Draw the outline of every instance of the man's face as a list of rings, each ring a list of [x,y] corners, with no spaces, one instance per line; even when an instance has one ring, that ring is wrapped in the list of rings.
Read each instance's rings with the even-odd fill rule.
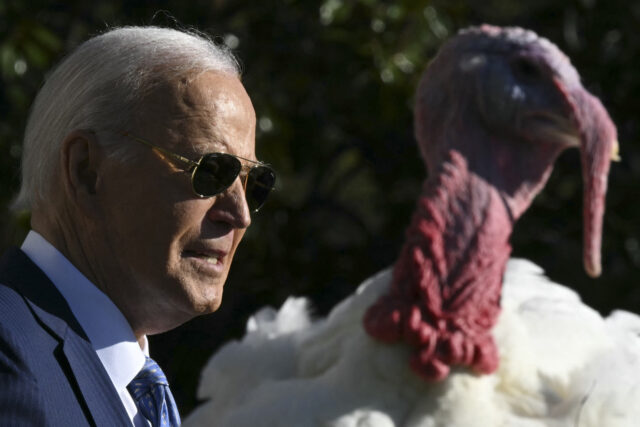
[[[169,159],[157,151],[131,140],[124,140],[140,151],[136,161],[128,163],[109,162],[101,186],[101,203],[105,232],[100,237],[106,239],[102,244],[105,257],[114,257],[105,265],[112,265],[114,272],[101,272],[108,280],[101,285],[133,325],[144,324],[144,333],[154,333],[172,328],[196,315],[213,311],[220,307],[224,285],[236,249],[250,223],[250,216],[241,180],[237,179],[227,190],[211,198],[200,199],[192,192],[190,174],[184,171],[184,166]],[[255,160],[255,113],[250,100],[239,80],[235,77],[218,72],[207,72],[191,80],[171,82],[154,92],[137,118],[138,122],[130,133],[193,160],[197,160],[204,153],[223,152]]]

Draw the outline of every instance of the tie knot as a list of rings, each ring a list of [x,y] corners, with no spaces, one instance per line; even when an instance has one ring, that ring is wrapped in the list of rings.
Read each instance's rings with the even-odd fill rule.
[[[150,421],[153,427],[176,427],[180,425],[180,417],[173,397],[169,389],[166,377],[161,369],[155,361],[148,357],[146,357],[145,363],[142,369],[127,387],[143,416]]]
[[[145,390],[156,385],[168,385],[166,377],[157,363],[149,357],[146,357],[145,363],[143,367],[134,379],[130,384],[129,387],[135,389]]]

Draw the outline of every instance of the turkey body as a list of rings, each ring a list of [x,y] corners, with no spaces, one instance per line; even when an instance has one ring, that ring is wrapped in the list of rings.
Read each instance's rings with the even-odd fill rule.
[[[369,306],[390,287],[392,271],[386,270],[366,280],[354,294],[336,306],[326,318],[313,320],[309,314],[309,302],[303,298],[289,298],[278,311],[271,308],[262,309],[249,320],[243,341],[228,343],[209,361],[202,374],[198,397],[206,401],[185,420],[184,427],[207,426],[410,427],[553,427],[568,426],[591,427],[637,427],[640,412],[640,316],[618,310],[605,318],[581,302],[576,292],[547,280],[540,268],[526,260],[510,259],[503,281],[502,310],[492,333],[499,351],[500,365],[492,375],[474,374],[463,368],[453,370],[445,382],[424,382],[405,363],[409,350],[404,346],[380,343],[368,336],[362,327],[362,317]]]

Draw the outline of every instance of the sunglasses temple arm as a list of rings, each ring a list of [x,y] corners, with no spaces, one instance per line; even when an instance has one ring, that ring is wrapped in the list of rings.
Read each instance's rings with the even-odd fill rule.
[[[190,165],[191,169],[197,167],[199,163],[172,152],[165,149],[149,142],[143,139],[130,134],[128,132],[124,132],[123,135],[129,137],[138,142],[157,150],[163,154],[174,159],[182,162],[186,164]]]

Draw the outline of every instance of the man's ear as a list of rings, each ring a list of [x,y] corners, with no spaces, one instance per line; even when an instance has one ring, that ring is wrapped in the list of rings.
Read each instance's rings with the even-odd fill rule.
[[[103,148],[99,145],[97,137],[92,131],[76,130],[68,134],[62,143],[60,160],[61,164],[61,178],[63,189],[70,202],[86,212],[94,210],[97,202],[96,191],[100,183],[101,176],[100,169],[104,155]]]

